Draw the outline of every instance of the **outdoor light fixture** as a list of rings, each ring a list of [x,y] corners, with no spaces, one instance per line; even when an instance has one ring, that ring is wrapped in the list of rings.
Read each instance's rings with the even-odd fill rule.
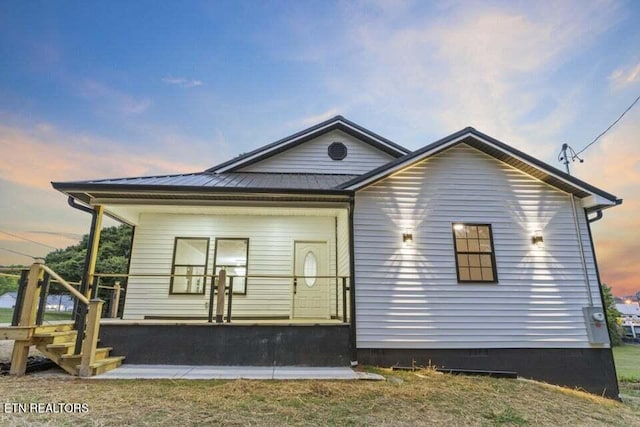
[[[412,230],[406,230],[403,234],[402,236],[403,242],[406,245],[411,245],[413,242],[413,235],[411,231]]]
[[[544,246],[544,241],[541,230],[536,230],[533,235],[531,241],[532,239],[532,244],[536,245],[537,248],[543,248]]]
[[[454,229],[460,231],[460,230],[464,230],[464,224],[454,224]]]

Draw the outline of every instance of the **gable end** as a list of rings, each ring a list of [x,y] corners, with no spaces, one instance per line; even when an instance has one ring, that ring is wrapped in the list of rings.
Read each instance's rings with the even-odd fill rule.
[[[339,130],[395,158],[399,158],[404,156],[411,151],[350,121],[341,116],[337,116],[333,118],[314,126],[265,146],[244,154],[206,170],[206,172],[232,172],[259,162],[316,138],[324,134],[335,130]]]

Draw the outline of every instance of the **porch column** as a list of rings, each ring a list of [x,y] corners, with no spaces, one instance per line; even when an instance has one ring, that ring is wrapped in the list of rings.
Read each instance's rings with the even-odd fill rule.
[[[350,291],[349,295],[350,301],[350,331],[351,353],[351,366],[358,366],[357,342],[356,331],[356,306],[355,283],[355,257],[354,226],[355,195],[351,195],[349,205],[349,230],[350,278],[350,282],[349,287]]]
[[[91,300],[92,295],[97,295],[97,289],[93,290],[94,282],[94,277],[99,245],[102,225],[103,214],[104,210],[103,206],[98,205],[94,207],[95,214],[91,226],[89,237],[87,252],[88,261],[86,267],[85,275],[86,279],[85,284],[85,296]]]

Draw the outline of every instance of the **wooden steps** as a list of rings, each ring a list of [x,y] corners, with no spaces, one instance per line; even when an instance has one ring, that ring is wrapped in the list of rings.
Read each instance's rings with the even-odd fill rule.
[[[32,340],[38,350],[67,372],[73,375],[79,375],[80,365],[82,358],[82,354],[74,354],[77,334],[76,330],[71,329],[72,326],[66,325],[49,325],[45,328],[38,327],[37,331],[32,336]],[[110,352],[114,349],[111,347],[103,347],[95,349],[95,362],[90,365],[90,374],[91,376],[100,374],[116,368],[121,365],[124,356],[110,356]]]

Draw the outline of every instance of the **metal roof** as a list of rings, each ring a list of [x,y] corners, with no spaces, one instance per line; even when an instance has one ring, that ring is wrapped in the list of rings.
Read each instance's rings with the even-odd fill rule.
[[[248,197],[270,198],[344,197],[417,162],[460,143],[465,143],[494,157],[550,185],[582,198],[592,195],[604,197],[603,206],[622,203],[615,196],[578,179],[472,128],[469,127],[390,162],[363,175],[292,173],[216,172],[212,169],[233,169],[238,167],[237,161],[241,160],[245,155],[204,172],[168,175],[52,183],[54,188],[72,197],[86,202],[95,197],[142,197],[146,194],[153,198],[195,199],[200,197],[209,200],[217,198]],[[327,126],[348,124],[359,132],[369,132],[371,138],[394,144],[338,116],[311,128],[246,155],[259,155],[245,159],[248,163],[263,155],[270,156],[273,150],[261,154],[261,150],[270,147],[276,150],[286,149],[299,142],[289,140],[295,137],[306,138],[315,132],[324,132]],[[398,146],[397,150],[407,150]]]
[[[341,184],[354,178],[359,175],[306,174],[294,173],[256,173],[240,172],[218,173],[201,172],[199,173],[108,179],[57,183],[53,183],[54,188],[61,190],[81,188],[124,188],[133,186],[138,187],[154,187],[160,190],[167,189],[191,187],[195,189],[210,188],[261,189],[319,190],[329,190],[334,189]]]

